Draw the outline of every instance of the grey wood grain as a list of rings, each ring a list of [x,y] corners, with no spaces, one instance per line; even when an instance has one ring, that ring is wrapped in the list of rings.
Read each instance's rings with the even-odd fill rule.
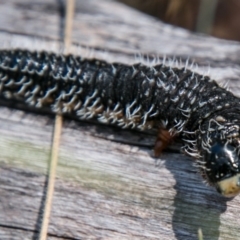
[[[193,166],[193,159],[180,154],[178,144],[173,145],[158,159],[152,158],[152,147],[155,141],[154,132],[142,132],[125,130],[92,122],[83,122],[65,119],[62,135],[56,185],[49,229],[49,239],[181,239],[188,240],[197,239],[197,228],[202,229],[205,240],[229,239],[234,240],[240,238],[239,226],[240,206],[240,196],[232,200],[222,198],[211,188],[205,185]],[[229,84],[234,93],[239,95],[239,67],[240,43],[225,41],[202,35],[195,35],[187,31],[164,24],[152,18],[113,1],[101,0],[91,0],[89,1],[76,1],[76,8],[74,20],[72,53],[77,54],[83,53],[87,56],[103,57],[105,49],[108,60],[129,63],[135,62],[135,52],[147,55],[178,57],[185,61],[189,58],[198,64],[198,71],[206,71],[211,65],[210,76],[219,81],[230,80]],[[41,211],[45,193],[45,183],[50,152],[52,132],[54,121],[52,116],[12,109],[2,106],[0,113],[0,239],[36,239],[41,217]],[[63,23],[64,19],[62,13],[63,5],[62,1],[52,1],[2,0],[0,10],[0,32],[1,48],[20,47],[31,49],[44,49],[58,52],[61,45]]]

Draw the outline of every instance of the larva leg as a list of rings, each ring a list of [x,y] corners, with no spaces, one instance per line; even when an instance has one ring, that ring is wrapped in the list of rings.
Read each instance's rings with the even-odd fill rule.
[[[159,157],[163,150],[167,148],[171,143],[172,142],[174,137],[170,134],[168,130],[161,128],[160,128],[158,132],[158,133],[154,148],[154,155],[155,157]]]

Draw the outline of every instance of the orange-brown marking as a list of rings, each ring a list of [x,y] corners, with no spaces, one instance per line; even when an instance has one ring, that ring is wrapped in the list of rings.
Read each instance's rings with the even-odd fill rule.
[[[155,157],[159,157],[163,150],[167,148],[171,143],[174,137],[170,134],[168,130],[161,128],[160,128],[158,132],[158,133],[154,148],[154,155]]]

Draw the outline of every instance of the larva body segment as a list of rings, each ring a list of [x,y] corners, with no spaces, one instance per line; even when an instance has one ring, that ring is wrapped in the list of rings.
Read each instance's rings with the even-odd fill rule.
[[[236,195],[240,190],[239,174],[240,170],[239,153],[240,142],[239,138],[240,112],[239,99],[230,92],[218,86],[216,82],[207,77],[190,71],[185,68],[180,69],[174,68],[161,64],[151,67],[140,64],[128,65],[117,63],[110,64],[104,61],[86,59],[70,55],[62,56],[45,52],[32,52],[20,50],[1,50],[0,55],[0,97],[38,108],[47,108],[54,112],[76,116],[80,119],[86,119],[95,118],[104,123],[115,124],[123,128],[129,127],[142,129],[151,128],[167,129],[171,135],[179,134],[184,142],[183,150],[188,154],[196,158],[197,164],[201,174],[208,183],[215,186],[221,193],[227,196]]]

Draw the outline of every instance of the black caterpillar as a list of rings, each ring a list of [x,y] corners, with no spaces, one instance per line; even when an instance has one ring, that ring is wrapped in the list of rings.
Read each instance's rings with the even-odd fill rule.
[[[45,52],[32,52],[21,50],[0,50],[0,97],[38,108],[47,108],[54,112],[63,114],[67,113],[80,119],[86,119],[95,118],[104,123],[115,124],[124,128],[133,128],[146,129],[150,128],[167,129],[172,136],[179,135],[184,143],[183,149],[187,154],[196,158],[196,162],[202,176],[209,184],[215,186],[218,191],[226,196],[234,196],[240,192],[240,162],[239,158],[240,142],[240,106],[239,99],[230,92],[221,87],[208,77],[193,72],[185,68],[180,69],[174,68],[161,64],[151,67],[142,64],[126,65],[118,63],[110,64],[104,61],[86,59],[71,55],[63,56]]]

